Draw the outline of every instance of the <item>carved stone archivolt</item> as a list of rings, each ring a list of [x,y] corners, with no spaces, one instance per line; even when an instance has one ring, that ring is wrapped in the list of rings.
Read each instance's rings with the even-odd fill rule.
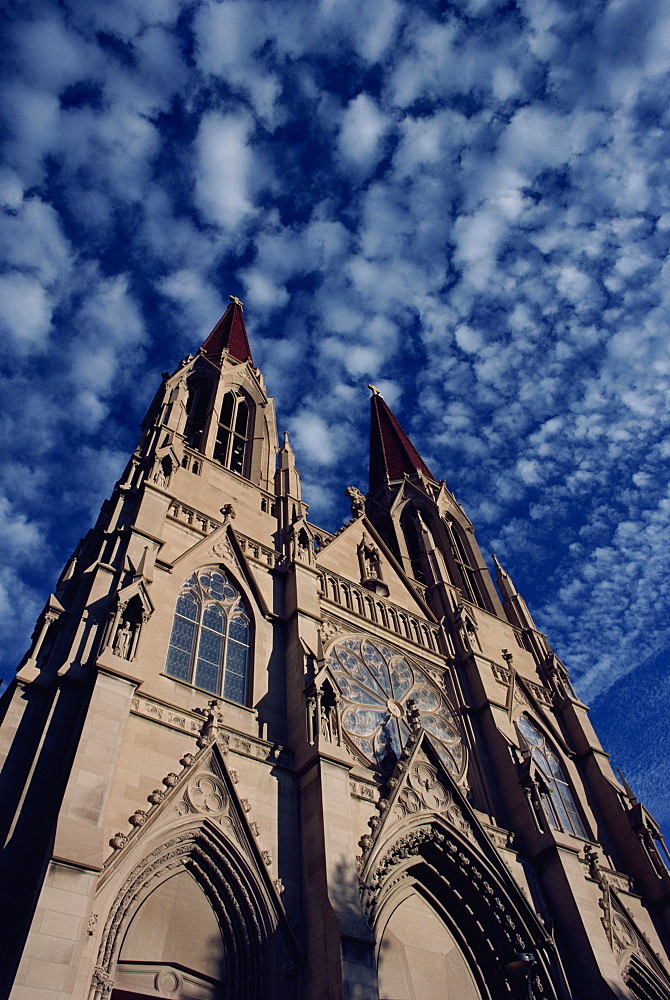
[[[650,942],[642,932],[637,930],[631,915],[627,912],[623,900],[619,894],[621,877],[619,873],[606,871],[601,867],[598,851],[591,845],[587,845],[584,850],[584,858],[589,876],[599,887],[599,905],[602,912],[601,921],[611,947],[622,970],[629,964],[633,955],[645,967],[653,971],[652,975],[662,981],[664,989],[670,994],[670,977],[654,956]]]
[[[556,997],[551,968],[554,946],[528,903],[500,861],[495,868],[455,832],[451,833],[435,819],[427,820],[405,832],[399,831],[376,857],[371,857],[361,873],[362,900],[370,925],[374,926],[378,917],[401,883],[420,884],[424,871],[430,871],[432,880],[437,878],[444,882],[443,899],[452,901],[454,910],[450,915],[463,935],[474,939],[484,932],[489,944],[491,967],[487,975],[492,980],[499,967],[500,957],[530,950],[539,958],[531,985],[534,1000],[548,1000]],[[468,906],[460,905],[461,898],[468,898]]]
[[[116,897],[105,926],[88,1000],[97,1000],[107,995],[103,991],[113,985],[113,973],[125,929],[148,894],[162,881],[183,867],[192,873],[205,891],[216,913],[226,940],[226,952],[240,996],[247,1000],[258,1000],[265,996],[266,964],[262,943],[265,936],[257,902],[230,853],[214,842],[204,830],[186,832],[172,838],[141,861],[128,876]]]
[[[492,980],[498,972],[502,956],[531,949],[539,958],[532,985],[534,999],[556,997],[550,968],[555,949],[543,926],[491,842],[490,832],[482,828],[452,776],[443,767],[430,742],[420,732],[414,734],[376,803],[377,814],[369,820],[370,833],[361,838],[362,855],[358,863],[363,905],[370,925],[374,927],[387,906],[393,906],[394,893],[401,883],[420,883],[429,871],[431,881],[438,877],[445,883],[440,898],[453,901],[454,912],[450,915],[465,936],[471,933],[474,940],[484,933],[490,945],[492,968],[488,971]],[[467,897],[467,908],[459,902]],[[435,893],[435,884],[431,882],[430,892]]]
[[[201,886],[216,913],[226,945],[226,959],[230,964],[227,975],[236,985],[236,995],[245,1000],[262,1000],[273,995],[281,958],[276,958],[274,975],[269,978],[267,959],[268,942],[277,942],[284,960],[300,961],[290,925],[278,898],[284,889],[281,879],[272,876],[273,859],[270,852],[259,845],[260,828],[247,814],[252,805],[234,789],[239,777],[225,766],[226,747],[220,745],[216,734],[207,736],[197,754],[185,753],[180,761],[182,771],[169,773],[161,780],[165,790],[155,788],[148,796],[149,810],[138,809],[129,819],[132,829],[127,835],[119,833],[109,841],[114,850],[102,877],[102,885],[111,885],[147,836],[149,843],[163,837],[163,843],[141,859],[123,880],[104,927],[96,969],[89,993],[90,1000],[100,1000],[109,996],[124,930],[152,889],[181,869],[187,869]],[[202,732],[217,725],[215,708],[203,712]]]

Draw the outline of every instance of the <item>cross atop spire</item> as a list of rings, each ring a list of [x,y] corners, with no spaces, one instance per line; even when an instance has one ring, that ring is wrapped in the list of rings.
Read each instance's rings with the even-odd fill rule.
[[[219,357],[225,348],[234,360],[241,362],[252,360],[252,357],[243,316],[243,304],[239,298],[231,295],[229,305],[224,314],[203,344],[201,350],[208,357]]]
[[[402,479],[406,475],[414,475],[418,472],[430,480],[436,481],[405,433],[376,387],[370,385],[373,394],[371,398],[370,475],[370,493],[374,494],[389,481]]]

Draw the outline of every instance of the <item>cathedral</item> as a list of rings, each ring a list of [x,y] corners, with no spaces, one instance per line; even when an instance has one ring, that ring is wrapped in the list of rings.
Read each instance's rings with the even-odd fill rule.
[[[615,776],[568,676],[498,560],[492,580],[466,512],[424,462],[378,390],[372,385],[368,494],[343,480],[352,516],[334,535],[311,523],[288,434],[278,439],[273,401],[253,358],[240,300],[234,299],[201,348],[165,375],[141,427],[139,442],[96,523],[75,549],[37,622],[28,651],[0,703],[1,763],[2,1000],[499,1000],[668,1000],[670,993],[670,879],[658,826],[625,782]]]

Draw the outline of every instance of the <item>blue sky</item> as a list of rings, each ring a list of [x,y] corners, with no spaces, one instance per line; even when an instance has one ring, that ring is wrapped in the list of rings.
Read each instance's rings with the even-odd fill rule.
[[[670,247],[670,8],[660,0],[456,0],[452,3],[340,0],[183,3],[179,0],[35,0],[6,7],[3,17],[0,321],[3,344],[0,497],[0,613],[5,677],[24,652],[34,620],[72,547],[90,525],[136,441],[137,426],[160,376],[201,343],[234,293],[243,299],[254,354],[277,401],[280,430],[290,429],[314,522],[334,530],[349,514],[343,486],[367,487],[368,381],[377,383],[426,461],[466,505],[484,552],[496,552],[571,672],[606,745],[659,820],[670,822],[665,765],[670,741],[665,723],[670,645],[668,434]]]

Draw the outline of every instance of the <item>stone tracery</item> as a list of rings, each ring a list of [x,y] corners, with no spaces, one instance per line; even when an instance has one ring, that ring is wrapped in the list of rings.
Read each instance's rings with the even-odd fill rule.
[[[410,735],[411,724],[407,702],[413,701],[412,709],[420,711],[422,727],[429,733],[436,750],[447,769],[456,776],[461,776],[465,761],[459,722],[436,684],[411,665],[406,655],[382,642],[361,635],[335,639],[327,654],[327,663],[342,693],[342,726],[355,747],[367,761],[386,771],[392,769]]]

